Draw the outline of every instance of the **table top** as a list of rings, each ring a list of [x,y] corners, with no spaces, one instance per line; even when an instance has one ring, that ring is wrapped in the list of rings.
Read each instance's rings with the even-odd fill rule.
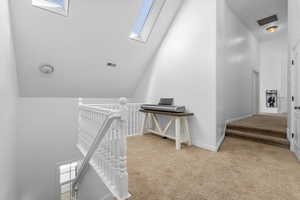
[[[182,113],[170,112],[159,111],[151,110],[140,109],[139,111],[145,113],[149,113],[162,115],[173,116],[184,117],[189,116],[193,116],[194,114],[195,113],[190,113],[186,112]]]

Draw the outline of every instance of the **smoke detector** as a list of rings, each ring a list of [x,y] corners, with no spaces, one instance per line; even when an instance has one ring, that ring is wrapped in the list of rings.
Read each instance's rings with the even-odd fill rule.
[[[44,74],[50,74],[54,72],[54,67],[48,64],[44,64],[46,65],[42,65],[39,67],[39,71]]]

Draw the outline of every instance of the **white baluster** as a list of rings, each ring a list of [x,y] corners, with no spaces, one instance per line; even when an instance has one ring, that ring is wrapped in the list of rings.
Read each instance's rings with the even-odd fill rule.
[[[100,146],[100,157],[101,155],[100,162],[100,170],[102,175],[105,175],[103,174],[104,170],[104,153],[103,142]]]
[[[109,131],[109,136],[108,134],[109,138],[109,180],[111,184],[113,183],[113,179],[112,176],[113,176],[112,172],[113,164],[112,165],[113,161],[112,148],[112,143],[113,145],[112,140],[112,126]]]
[[[112,128],[112,185],[115,186],[117,182],[116,183],[116,178],[117,172],[116,174],[117,164],[116,149],[117,145],[116,144],[117,139],[117,135],[115,123],[114,121]]]
[[[120,195],[120,191],[122,186],[121,179],[121,158],[120,160],[121,155],[121,151],[120,149],[122,144],[121,139],[121,135],[120,137],[121,132],[120,127],[121,129],[121,122],[119,121],[117,122],[116,123],[117,127],[116,131],[117,131],[116,150],[116,156],[117,160],[116,164],[116,189],[118,193],[118,195]]]
[[[109,164],[110,160],[110,156],[109,153],[110,155],[109,148],[109,135],[106,135],[106,145],[105,143],[106,147],[106,177],[109,184],[110,179],[109,181],[109,178],[110,174],[108,173],[110,173],[110,169],[108,168],[110,168]]]
[[[104,143],[105,155],[104,153],[105,157],[104,155],[105,159],[104,172],[105,177],[107,178],[108,172],[108,158],[109,160],[108,155],[108,144],[107,146],[108,140],[106,135],[105,137]]]
[[[79,115],[78,120],[78,133],[80,133],[81,126],[82,122],[82,111],[80,107],[82,104],[82,98],[78,98],[78,117]],[[80,142],[78,137],[78,143],[80,146]]]
[[[138,133],[140,133],[139,130],[141,130],[142,126],[142,124],[144,116],[140,111],[139,113],[139,123],[138,121],[139,124]],[[139,106],[140,108],[140,105]],[[138,107],[138,109],[139,109],[139,108]]]
[[[138,132],[139,128],[139,113],[138,109],[137,104],[135,104],[134,109],[135,114],[136,118],[135,116],[135,123],[134,121],[135,125],[135,130],[134,134],[136,135],[134,135],[135,137]]]
[[[104,137],[102,144],[101,143],[102,149],[102,172],[105,177],[106,173],[105,175],[106,172],[106,154],[105,143],[105,139]]]
[[[141,128],[141,122],[142,124],[141,116],[141,112],[139,112],[139,108],[140,106],[141,105],[137,104],[136,111],[138,116],[137,123],[137,128],[136,132],[138,136],[138,134]]]
[[[139,126],[139,113],[138,108],[136,103],[135,105],[135,109],[134,107],[136,116],[135,123],[135,135],[133,136],[136,136],[137,132],[138,134]]]
[[[134,110],[131,104],[129,107],[128,105],[131,115],[131,116],[128,120],[132,122],[130,122],[131,126],[131,132],[127,134],[129,135],[127,136],[132,136],[134,132],[135,123],[134,125],[135,120],[133,119],[135,119],[135,115]]]

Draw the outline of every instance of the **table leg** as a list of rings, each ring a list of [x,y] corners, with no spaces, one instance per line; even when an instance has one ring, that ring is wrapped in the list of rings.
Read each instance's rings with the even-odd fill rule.
[[[176,149],[179,150],[181,149],[181,119],[178,117],[176,117],[175,121],[176,141]]]
[[[189,126],[188,122],[187,117],[184,117],[184,121],[186,134],[188,138],[188,145],[191,146],[192,145],[191,136],[189,128]]]
[[[141,130],[141,135],[144,135],[146,123],[147,123],[148,115],[148,113],[146,113],[143,120]]]

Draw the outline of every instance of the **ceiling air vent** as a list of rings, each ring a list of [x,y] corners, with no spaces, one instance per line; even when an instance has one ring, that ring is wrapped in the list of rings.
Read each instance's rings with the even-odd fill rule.
[[[273,22],[278,21],[278,19],[277,15],[273,15],[259,20],[257,22],[260,26],[264,26],[265,25]]]

